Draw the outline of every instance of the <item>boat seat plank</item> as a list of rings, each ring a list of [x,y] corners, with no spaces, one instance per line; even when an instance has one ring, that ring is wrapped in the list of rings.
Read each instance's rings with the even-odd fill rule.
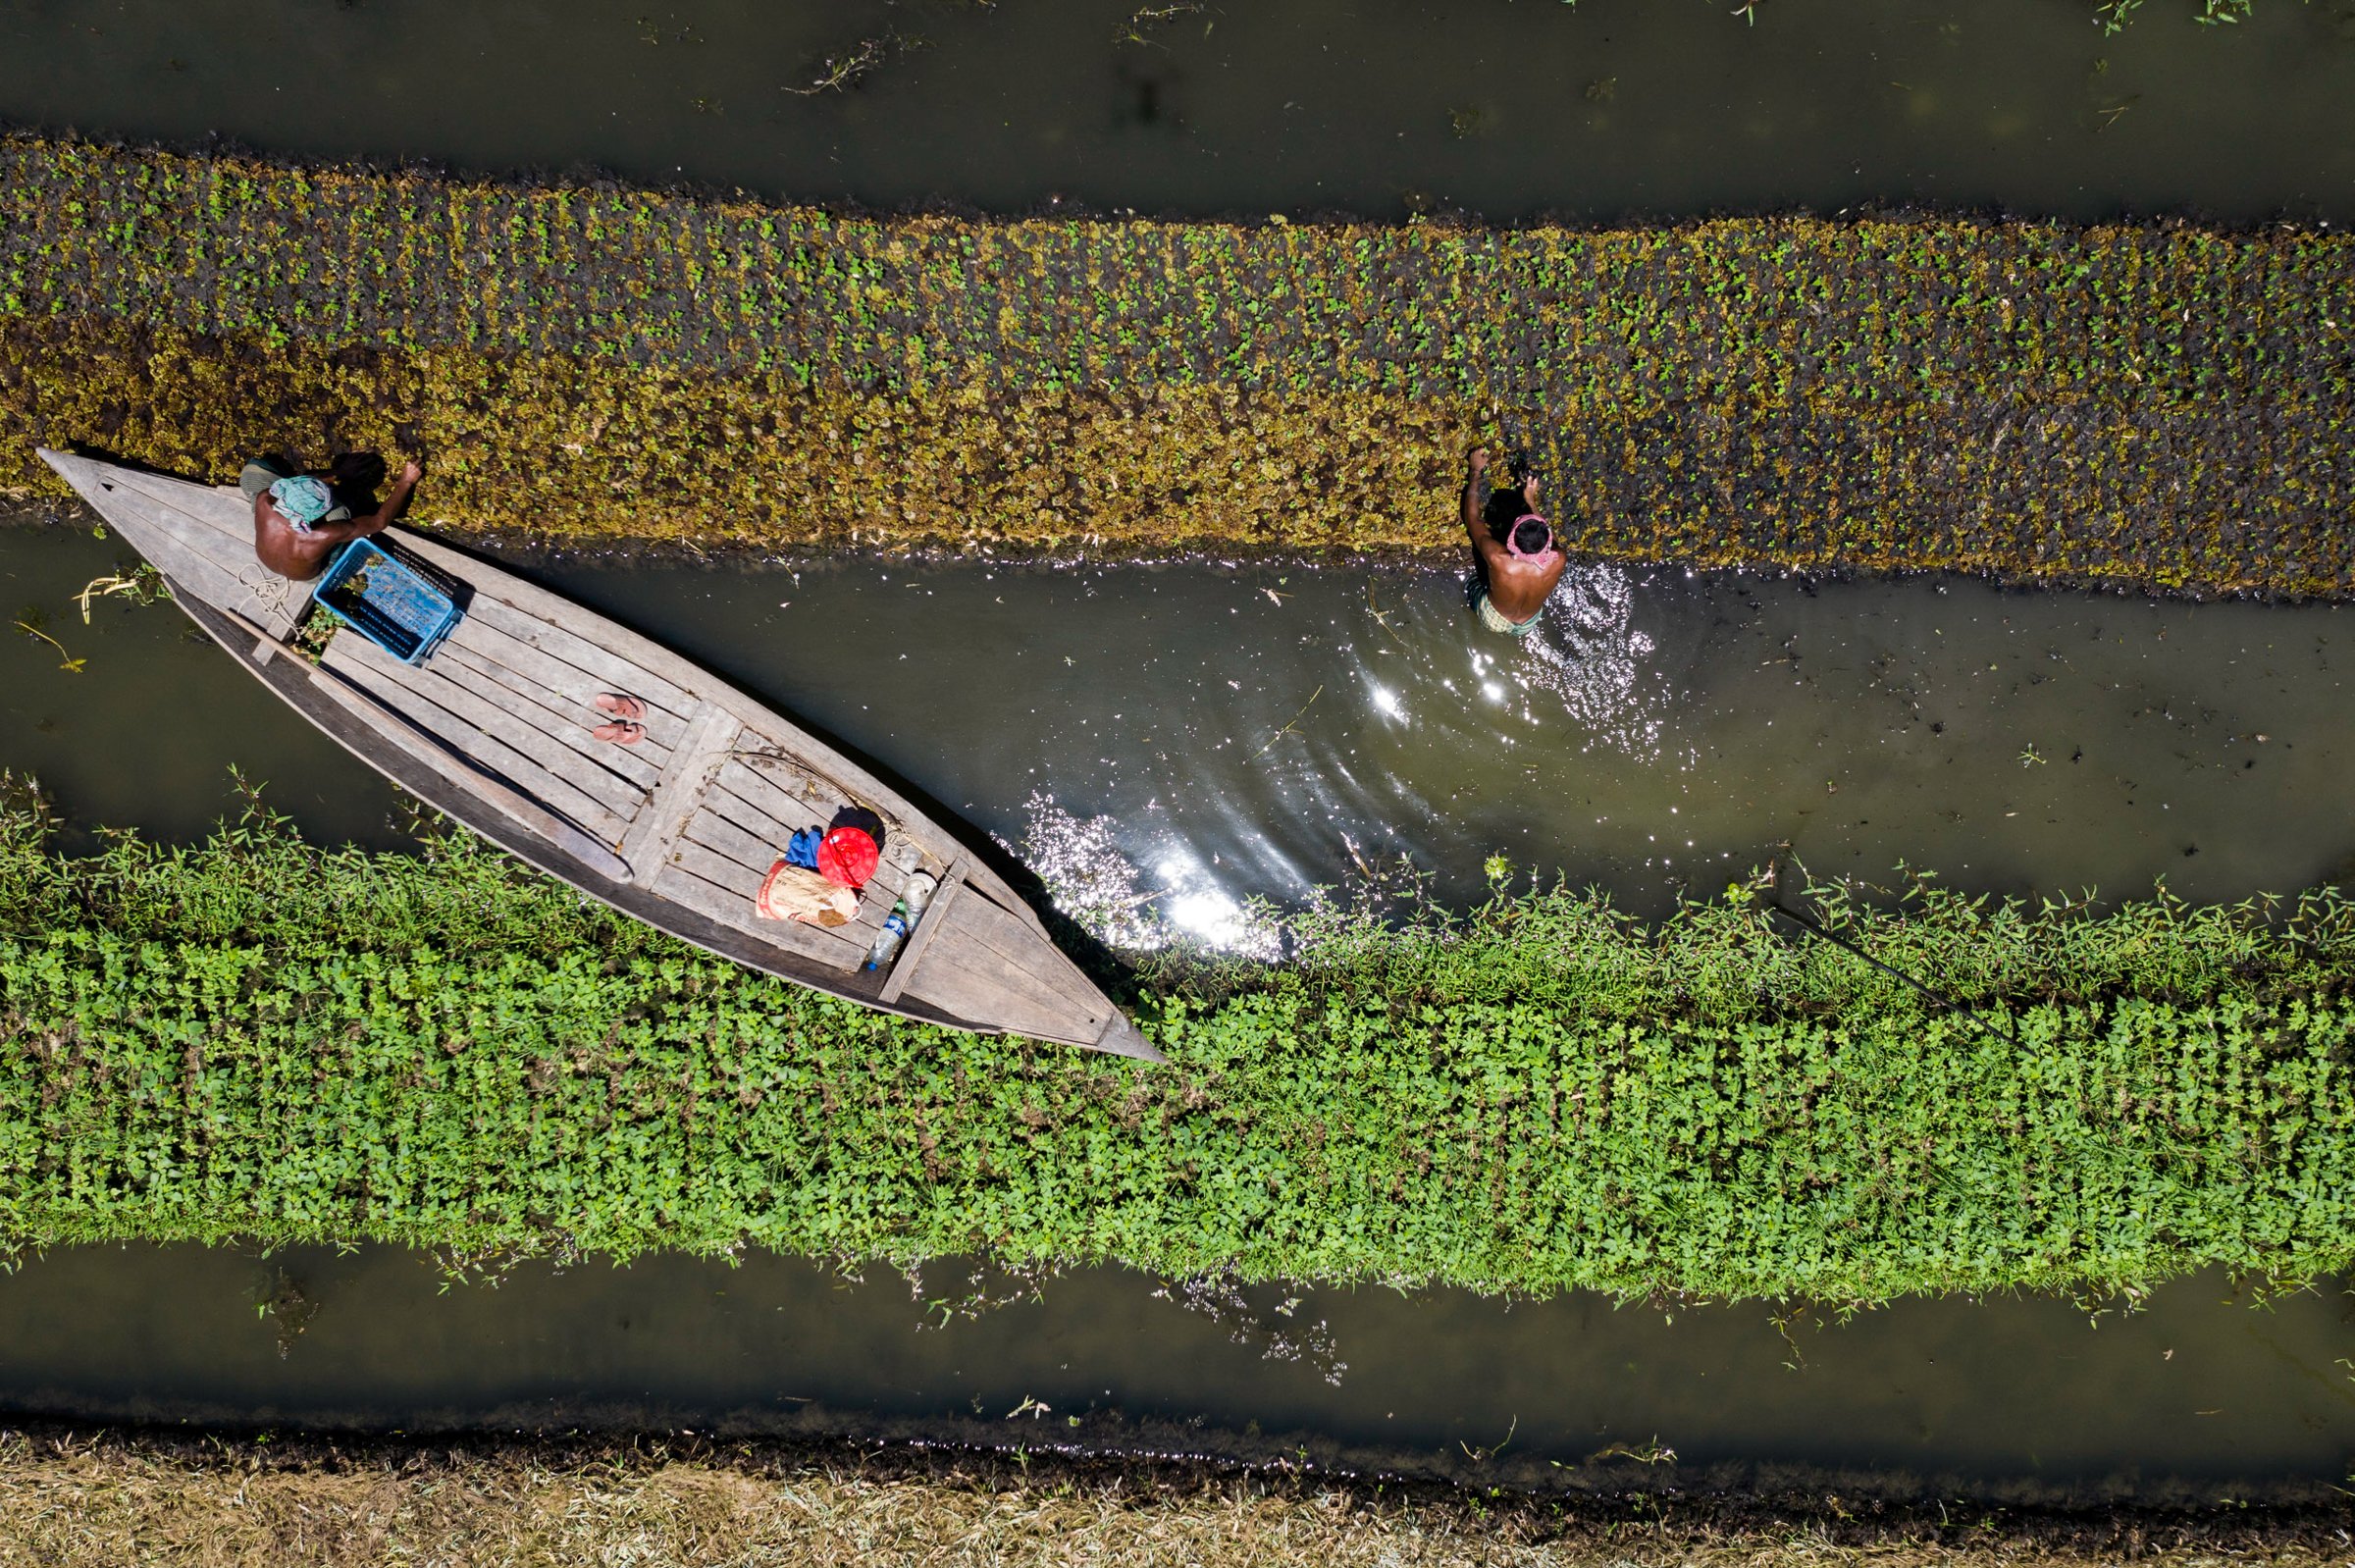
[[[959,854],[900,950],[877,999],[885,1004],[899,998],[932,942],[952,923],[954,911],[961,899],[970,895],[963,873],[968,857]]]
[[[696,712],[700,698],[625,655],[554,622],[525,610],[502,599],[497,590],[478,586],[468,607],[468,618],[479,617],[484,626],[499,632],[582,672],[594,690],[612,690],[632,695],[682,718]]]
[[[794,828],[827,824],[838,810],[855,803],[828,789],[824,780],[788,762],[760,761],[753,764],[738,757],[722,767],[713,782],[716,787],[755,811],[764,813],[781,825]],[[887,831],[883,862],[892,868],[895,897],[902,874],[893,862],[905,846],[916,851],[917,868],[941,876],[948,860],[909,830],[904,821],[883,813]],[[725,801],[719,801],[716,809],[734,816]],[[733,818],[749,827],[756,825],[737,815]],[[808,791],[807,795],[795,793],[792,785]]]
[[[486,662],[476,653],[445,643],[424,667],[466,688],[558,744],[584,752],[604,768],[627,779],[642,792],[651,792],[661,777],[670,754],[647,732],[636,745],[622,747],[596,741],[589,733],[592,727],[612,717],[587,702],[572,704],[524,677]]]
[[[596,693],[616,688],[611,680],[555,657],[484,618],[469,614],[461,619],[444,648],[457,647],[485,662],[526,678],[569,704],[592,706]],[[632,679],[626,695],[637,696],[648,705],[647,726],[650,741],[667,750],[675,747],[701,704],[690,698],[683,708],[672,709],[641,688],[649,683]]]
[[[840,933],[854,928],[848,926],[831,930],[800,922],[760,919],[754,904],[763,876],[691,840],[676,841],[669,861],[656,871],[654,884],[656,893],[675,898],[711,919],[755,935],[840,971],[855,972],[864,961],[865,944]]]
[[[372,668],[382,679],[407,687],[479,731],[493,737],[592,799],[624,823],[635,817],[653,784],[617,770],[632,763],[620,749],[593,739],[586,724],[576,726],[573,737],[552,737],[473,689],[436,670],[432,661],[421,667],[408,666],[362,638],[339,632],[330,648],[341,651],[346,661]],[[612,765],[589,749],[615,752]],[[652,772],[642,763],[636,763],[632,772]]]
[[[339,636],[331,646],[321,665],[347,677],[391,709],[436,737],[450,750],[498,774],[519,791],[572,820],[603,842],[618,843],[628,824],[598,801],[471,723],[448,712],[410,686],[387,677],[379,668],[350,654],[345,645],[361,641]],[[463,778],[463,773],[453,767],[453,777]]]
[[[623,858],[634,866],[657,867],[667,860],[670,847],[708,785],[710,775],[741,733],[742,725],[730,711],[713,705],[703,709],[680,749],[674,753],[650,800],[639,813],[621,847]]]

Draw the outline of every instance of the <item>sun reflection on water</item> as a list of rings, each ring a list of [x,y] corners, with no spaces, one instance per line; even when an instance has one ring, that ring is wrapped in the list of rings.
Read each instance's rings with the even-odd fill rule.
[[[1530,723],[1541,722],[1540,697],[1547,698],[1598,742],[1634,757],[1657,757],[1669,692],[1665,678],[1648,662],[1656,648],[1652,638],[1634,624],[1637,581],[1625,570],[1597,565],[1574,565],[1565,575],[1545,610],[1544,622],[1506,668],[1524,699],[1518,716]]]
[[[1144,855],[1133,856],[1121,845],[1122,822],[1108,815],[1082,817],[1057,805],[1053,796],[1040,791],[1024,802],[1025,823],[1020,846],[1009,846],[1041,877],[1057,907],[1107,945],[1133,950],[1154,950],[1179,944],[1272,961],[1282,957],[1282,937],[1269,912],[1247,901],[1255,889],[1237,897],[1222,880],[1223,867],[1205,862],[1173,834],[1162,834]]]
[[[1432,595],[1390,610],[1369,605],[1370,623],[1359,638],[1368,703],[1380,717],[1400,725],[1451,715],[1501,745],[1514,744],[1515,736],[1492,728],[1498,723],[1558,731],[1564,718],[1585,732],[1584,739],[1640,758],[1658,758],[1670,692],[1667,680],[1653,665],[1654,638],[1637,626],[1638,581],[1629,571],[1603,565],[1572,565],[1543,612],[1542,625],[1518,643],[1477,628],[1459,597]],[[1476,703],[1483,717],[1467,716]]]
[[[1264,635],[1168,694],[1164,710],[1184,740],[1166,751],[1125,750],[1103,758],[1123,785],[1090,790],[1087,815],[1039,791],[1025,801],[1020,855],[1044,880],[1059,908],[1108,944],[1136,951],[1181,946],[1275,959],[1283,946],[1265,900],[1296,901],[1316,878],[1301,866],[1355,832],[1377,845],[1444,858],[1455,846],[1434,841],[1426,829],[1463,810],[1464,791],[1519,789],[1563,751],[1612,750],[1638,763],[1660,760],[1671,691],[1649,634],[1636,626],[1640,584],[1630,573],[1601,566],[1573,566],[1527,640],[1509,640],[1472,624],[1456,578],[1419,573],[1402,602],[1335,605],[1324,676],[1348,675],[1364,696],[1356,724],[1339,716],[1323,680],[1268,682],[1261,659],[1274,643]]]

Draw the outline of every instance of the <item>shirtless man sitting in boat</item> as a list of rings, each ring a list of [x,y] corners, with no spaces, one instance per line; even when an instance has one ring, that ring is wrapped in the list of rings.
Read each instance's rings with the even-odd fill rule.
[[[400,510],[423,472],[417,460],[405,462],[387,498],[373,513],[355,519],[349,506],[338,503],[332,491],[335,473],[292,473],[276,461],[261,459],[245,464],[239,486],[253,501],[256,555],[266,568],[297,582],[317,577],[331,555],[347,542],[381,532]],[[371,459],[376,477],[382,477],[382,465]]]
[[[1485,446],[1471,452],[1469,473],[1463,493],[1462,513],[1475,556],[1476,582],[1473,600],[1482,624],[1492,630],[1521,639],[1536,629],[1544,604],[1563,575],[1567,558],[1555,548],[1549,524],[1536,512],[1538,483],[1534,476],[1526,477],[1518,492],[1499,490],[1492,498],[1484,496],[1489,454]]]

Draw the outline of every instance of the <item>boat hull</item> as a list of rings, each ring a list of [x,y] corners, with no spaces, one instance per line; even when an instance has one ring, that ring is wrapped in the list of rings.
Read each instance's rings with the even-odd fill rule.
[[[733,687],[626,628],[503,571],[398,529],[385,535],[463,583],[468,610],[450,644],[412,671],[344,629],[315,663],[286,646],[303,612],[303,595],[252,559],[250,507],[241,495],[46,450],[41,455],[166,577],[182,609],[281,701],[404,790],[537,868],[635,918],[739,964],[864,1006],[959,1030],[1018,1034],[1156,1062],[1162,1056],[1050,937],[1036,913],[974,852],[857,763]],[[785,836],[848,810],[881,821],[886,858],[854,924],[835,931],[756,917],[751,896]],[[889,970],[864,970],[860,962],[899,887],[919,871],[938,879],[933,901]],[[599,690],[643,696],[647,744],[625,750],[589,739]]]

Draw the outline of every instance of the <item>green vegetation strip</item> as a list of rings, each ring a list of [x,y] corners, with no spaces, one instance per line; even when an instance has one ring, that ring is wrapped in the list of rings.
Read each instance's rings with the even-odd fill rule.
[[[1146,975],[1138,1011],[1175,1065],[1156,1070],[1020,1041],[966,1038],[845,1006],[703,956],[595,907],[465,838],[431,838],[423,858],[315,850],[260,814],[192,849],[117,839],[92,857],[56,855],[34,810],[12,810],[0,838],[0,1246],[117,1240],[395,1241],[468,1259],[756,1247],[851,1260],[984,1253],[1020,1267],[1113,1260],[1167,1273],[1450,1283],[1488,1290],[1868,1300],[1956,1289],[2132,1290],[2200,1267],[2297,1281],[2355,1264],[2354,904],[2323,892],[2283,908],[2194,909],[2162,899],[2104,915],[1977,905],[1917,883],[1903,915],[1821,905],[1832,927],[1973,1005],[1960,1017],[1827,944],[1798,945],[1738,892],[1646,929],[1585,894],[1504,891],[1470,915],[1315,909],[1293,919],[1291,965],[1165,963]]]
[[[82,442],[175,470],[226,478],[253,447],[429,446],[436,462],[423,512],[467,528],[719,545],[916,546],[1124,552],[1238,546],[1451,551],[1461,453],[1483,438],[1529,454],[1579,549],[1608,556],[1821,569],[1960,568],[2017,579],[2305,596],[2355,594],[2355,246],[2328,233],[1921,221],[1740,220],[1640,230],[864,218],[607,187],[522,187],[173,155],[0,137],[0,489],[54,490],[28,448]]]

